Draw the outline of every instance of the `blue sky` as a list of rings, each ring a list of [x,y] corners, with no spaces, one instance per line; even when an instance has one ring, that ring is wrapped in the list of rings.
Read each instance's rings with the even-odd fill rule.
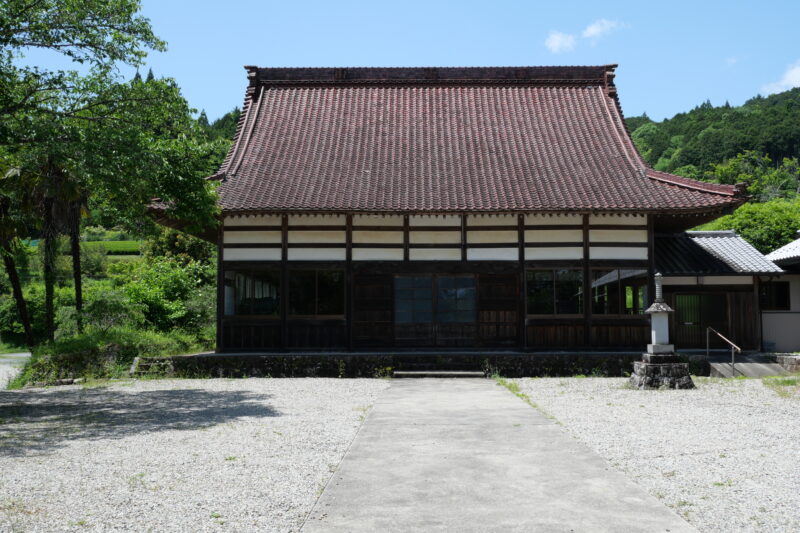
[[[158,76],[175,77],[192,106],[205,110],[212,120],[241,103],[246,83],[243,65],[276,66],[451,66],[619,64],[617,83],[623,108],[628,117],[646,112],[657,120],[688,110],[709,98],[713,104],[740,104],[752,96],[800,85],[800,0],[656,1],[468,1],[367,1],[143,0],[143,10],[159,36],[168,42],[168,52],[151,54],[147,62]]]

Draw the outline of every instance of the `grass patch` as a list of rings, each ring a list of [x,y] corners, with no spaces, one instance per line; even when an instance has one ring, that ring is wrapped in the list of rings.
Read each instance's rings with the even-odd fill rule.
[[[800,391],[800,373],[787,376],[778,376],[761,378],[763,384],[774,391],[780,396],[786,398],[794,396],[797,396]]]
[[[15,345],[16,344],[11,344],[0,341],[0,354],[27,352],[28,351],[27,347]]]
[[[549,419],[560,425],[562,424],[537,404],[526,394],[522,392],[519,386],[516,382],[510,381],[496,374],[492,376],[495,380],[497,384],[505,388]]]

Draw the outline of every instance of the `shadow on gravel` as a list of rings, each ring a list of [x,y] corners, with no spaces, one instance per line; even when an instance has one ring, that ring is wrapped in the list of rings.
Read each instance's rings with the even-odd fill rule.
[[[0,456],[23,456],[50,452],[72,440],[122,438],[133,434],[169,430],[197,430],[248,417],[263,418],[281,416],[278,412],[267,404],[270,395],[241,391],[210,391],[199,389],[165,390],[128,392],[118,389],[95,388],[91,389],[56,389],[16,392],[0,392]]]

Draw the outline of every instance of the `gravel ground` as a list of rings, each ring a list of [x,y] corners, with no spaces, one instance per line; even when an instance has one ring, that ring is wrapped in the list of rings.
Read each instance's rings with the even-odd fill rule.
[[[4,390],[9,382],[16,376],[25,362],[29,354],[0,354],[0,390]]]
[[[72,386],[0,393],[0,531],[296,531],[345,453],[376,396],[389,385],[386,380],[308,379],[218,379],[130,381],[96,388]]]
[[[702,532],[745,531],[800,531],[800,426],[798,419],[800,396],[782,397],[758,380],[726,380],[695,378],[697,389],[689,391],[640,391],[627,388],[627,379],[591,378],[516,379],[522,391],[542,410],[564,425],[566,429],[655,496],[674,509]]]

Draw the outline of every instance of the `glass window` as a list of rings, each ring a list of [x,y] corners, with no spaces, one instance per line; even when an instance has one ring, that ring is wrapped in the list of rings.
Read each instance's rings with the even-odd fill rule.
[[[526,275],[527,279],[527,310],[528,314],[553,314],[554,310],[554,301],[553,284],[554,276],[553,271],[528,271]]]
[[[397,276],[395,280],[395,323],[430,323],[433,319],[433,294],[432,285],[433,281],[431,276]]]
[[[790,283],[785,281],[769,281],[763,282],[760,286],[760,292],[761,308],[764,310],[791,310]]]
[[[224,310],[226,315],[257,315],[278,316],[280,312],[280,274],[276,271],[263,271],[252,270],[248,271],[225,271],[225,291]]]
[[[583,314],[583,275],[582,270],[560,269],[558,270],[531,270],[526,273],[527,307],[527,314]]]
[[[600,315],[617,315],[621,314],[634,315],[642,314],[649,304],[649,299],[647,289],[647,271],[640,269],[615,269],[613,270],[593,270],[592,275],[592,285],[591,289],[592,305],[592,313]]]
[[[583,272],[578,270],[557,270],[555,273],[555,314],[583,314],[582,298],[583,288]]]
[[[317,272],[317,315],[343,315],[345,312],[345,288],[344,275],[343,271],[335,270]]]
[[[289,274],[289,314],[296,316],[328,316],[345,315],[345,292],[344,273],[340,270],[291,270]]]
[[[475,279],[471,276],[447,277],[437,277],[437,322],[444,323],[465,323],[474,322],[476,318],[475,296],[476,297]]]

